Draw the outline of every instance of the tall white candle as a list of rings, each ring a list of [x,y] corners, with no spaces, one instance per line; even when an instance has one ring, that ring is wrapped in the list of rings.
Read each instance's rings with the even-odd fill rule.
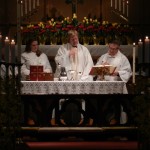
[[[11,63],[15,63],[15,41],[13,39],[11,42]]]
[[[129,1],[127,1],[127,6],[126,10],[127,8],[126,13],[128,14],[126,14],[128,18],[129,14]]]
[[[123,0],[123,15],[125,12],[125,1]]]
[[[27,9],[28,11],[27,6],[27,0],[25,0],[25,14],[27,14]]]
[[[21,1],[21,17],[23,17],[23,1]]]
[[[117,9],[117,0],[115,0],[115,9]]]
[[[133,72],[132,79],[132,83],[135,84],[135,57],[136,53],[135,55],[136,51],[136,46],[134,42],[133,45]]]
[[[146,54],[144,54],[145,58],[144,56],[145,63],[150,63],[150,41],[148,37],[149,36],[146,36],[145,41],[145,49],[144,53]]]
[[[0,32],[0,63],[2,59],[2,36]]]
[[[37,6],[39,6],[39,0],[37,0]]]
[[[31,10],[32,0],[29,0],[29,10],[31,13]]]
[[[121,0],[119,0],[119,11],[121,11]]]
[[[143,43],[141,39],[139,39],[138,46],[138,63],[140,63],[138,64],[143,63]]]
[[[8,37],[6,37],[5,42],[5,62],[8,63],[9,63],[9,41]]]
[[[35,9],[35,0],[33,0],[33,9]]]
[[[113,0],[111,0],[111,8],[113,5]]]

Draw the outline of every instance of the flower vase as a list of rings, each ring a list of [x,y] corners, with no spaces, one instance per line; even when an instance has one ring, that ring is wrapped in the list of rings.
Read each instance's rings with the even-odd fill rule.
[[[66,44],[67,42],[67,37],[63,37],[61,38],[62,44]]]
[[[83,41],[84,45],[88,45],[89,43],[89,37],[85,37],[87,36],[83,37]]]
[[[52,45],[56,45],[57,43],[57,37],[53,37],[52,39],[51,37],[50,44]]]
[[[99,45],[99,43],[100,39],[98,37],[94,37],[93,39],[94,45]]]
[[[40,45],[45,45],[45,41],[40,41]]]

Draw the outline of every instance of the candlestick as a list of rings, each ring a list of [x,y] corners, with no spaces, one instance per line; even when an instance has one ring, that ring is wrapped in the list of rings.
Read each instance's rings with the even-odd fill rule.
[[[138,63],[140,63],[138,64],[143,63],[143,43],[141,39],[139,39],[138,46]]]
[[[5,62],[8,63],[9,63],[9,41],[8,37],[6,37],[5,42]]]
[[[144,58],[145,62],[145,63],[149,63],[150,61],[150,41],[148,37],[149,36],[146,36],[145,41],[145,52],[144,50],[145,54],[145,60]]]
[[[135,84],[135,55],[136,51],[134,50],[136,50],[136,46],[134,42],[133,45],[133,71],[132,80],[133,78],[132,83]]]
[[[13,39],[11,42],[11,63],[15,63],[15,43]]]
[[[0,63],[2,59],[2,36],[0,32]]]

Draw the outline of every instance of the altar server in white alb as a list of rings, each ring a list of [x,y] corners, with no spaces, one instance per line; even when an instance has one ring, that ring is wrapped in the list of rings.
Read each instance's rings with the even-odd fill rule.
[[[125,82],[129,82],[128,81],[130,78],[132,74],[131,66],[126,56],[119,50],[120,44],[118,40],[114,40],[109,43],[109,48],[107,53],[101,56],[98,60],[96,65],[111,65],[115,67],[116,67],[116,68],[113,74],[111,75],[113,76],[117,76],[119,81],[119,79],[120,79]]]
[[[26,78],[23,79],[29,79],[27,77],[29,77],[30,71],[30,65],[42,65],[43,67],[43,71],[47,73],[52,73],[52,69],[47,56],[42,52],[39,50],[38,41],[34,39],[30,39],[32,40],[29,40],[25,48],[25,51],[22,53],[21,58],[21,63],[23,64],[21,68],[21,76]],[[27,125],[33,126],[37,125],[38,126],[44,125],[48,125],[48,121],[50,114],[48,111],[50,105],[50,101],[45,99],[43,100],[37,97],[38,98],[31,98],[29,96],[28,101],[28,105],[25,105],[29,108],[25,108],[27,114],[27,120],[25,120],[25,123],[27,123]]]
[[[58,52],[55,58],[55,61],[57,65],[59,64],[64,67],[65,67],[67,73],[69,74],[69,71],[72,70],[74,71],[74,80],[93,80],[92,76],[89,75],[89,73],[93,65],[93,61],[90,53],[88,49],[84,46],[79,43],[78,34],[79,33],[75,30],[70,30],[68,33],[68,43],[63,45],[59,48]]]
[[[89,74],[94,64],[90,53],[88,49],[84,46],[79,43],[78,34],[79,33],[75,30],[71,30],[69,31],[68,32],[68,43],[63,45],[59,48],[55,58],[55,61],[58,68],[59,64],[61,67],[65,67],[67,73],[68,79],[68,80],[83,81],[93,81],[93,77],[90,75]],[[85,108],[84,100],[80,100],[82,101],[82,109],[85,110],[84,106]],[[71,71],[73,71],[73,76],[72,74],[70,79],[70,75]],[[56,70],[57,72],[57,69]]]
[[[52,71],[51,65],[50,64],[48,58],[45,53],[41,52],[39,49],[38,41],[36,40],[29,40],[25,48],[25,51],[22,53],[21,58],[21,63],[23,64],[21,68],[21,71],[22,77],[27,76],[30,74],[30,65],[43,65],[44,72],[51,73]]]
[[[125,55],[122,53],[121,52],[119,46],[120,48],[120,42],[117,40],[112,40],[109,44],[108,52],[100,57],[98,60],[96,65],[111,65],[117,68],[115,70],[111,76],[117,77],[114,79],[118,80],[121,80],[127,83],[129,80],[132,74],[131,66],[130,63]],[[121,99],[117,100],[119,101],[115,100],[113,102],[113,100],[108,104],[109,106],[107,108],[109,112],[110,107],[112,107],[112,105],[115,105],[115,111],[114,109],[115,117],[115,118],[111,120],[109,120],[111,125],[116,123],[120,124],[119,123],[123,124],[127,122],[126,118],[123,117],[124,112],[124,111],[127,112],[128,113],[128,117],[130,116],[131,108],[129,103],[130,103],[127,99],[123,100],[124,99],[119,100]],[[125,109],[123,110],[125,111],[121,110],[121,112],[120,113],[120,109]],[[105,116],[107,113],[108,112],[104,112]],[[120,105],[122,106],[124,107],[120,107]],[[104,117],[103,121],[105,119]],[[114,78],[109,78],[112,79]]]

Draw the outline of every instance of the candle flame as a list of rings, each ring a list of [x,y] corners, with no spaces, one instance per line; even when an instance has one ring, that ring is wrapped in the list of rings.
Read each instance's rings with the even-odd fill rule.
[[[146,39],[148,39],[148,36],[146,36]]]
[[[135,46],[135,43],[133,43],[133,46]]]
[[[140,42],[143,40],[139,39],[139,43]]]
[[[8,40],[8,37],[4,38],[7,40]]]

